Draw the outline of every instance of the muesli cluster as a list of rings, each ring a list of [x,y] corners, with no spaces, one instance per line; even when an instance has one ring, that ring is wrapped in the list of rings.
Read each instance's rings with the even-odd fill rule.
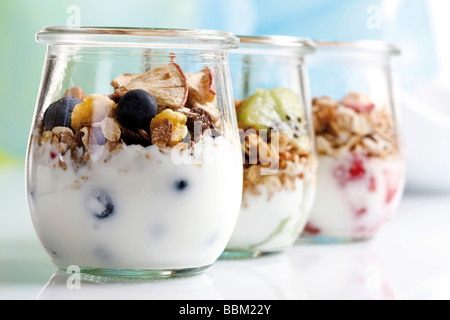
[[[403,191],[404,163],[394,121],[396,116],[387,111],[385,107],[376,105],[368,95],[360,93],[350,93],[338,101],[325,97],[316,98],[312,100],[316,138],[316,144],[319,157],[317,193],[311,216],[305,230],[305,236],[319,237],[345,241],[350,240],[366,239],[372,237],[383,223],[397,208]]]
[[[279,132],[271,132],[268,136],[263,138],[257,133],[246,134],[246,131],[241,131],[243,143],[243,148],[245,156],[244,169],[243,194],[261,195],[260,185],[266,187],[268,192],[266,201],[270,201],[273,195],[283,190],[283,189],[293,191],[296,187],[296,179],[303,179],[305,173],[304,169],[308,166],[309,158],[311,151],[308,145],[300,145],[291,141],[288,136]],[[243,206],[248,207],[245,195],[243,198]],[[263,172],[267,169],[267,173]]]
[[[336,158],[350,151],[360,152],[372,157],[378,157],[385,158],[398,153],[398,141],[392,115],[387,113],[384,109],[376,110],[375,105],[367,95],[358,93],[350,93],[341,101],[336,101],[328,97],[322,97],[313,99],[312,103],[313,107],[313,115],[316,138],[317,151],[321,155],[331,156]]]
[[[176,148],[180,150],[192,148],[206,130],[210,130],[217,137],[222,127],[221,113],[212,104],[215,98],[215,86],[212,74],[207,67],[195,74],[184,74],[176,63],[169,63],[142,74],[125,74],[117,77],[111,83],[115,90],[111,95],[93,94],[86,96],[81,88],[75,87],[68,90],[61,99],[53,103],[44,113],[40,145],[51,144],[57,146],[60,155],[64,156],[69,150],[74,163],[87,163],[91,157],[101,158],[107,161],[119,150],[126,145],[140,145],[144,147],[155,145],[162,149]],[[61,160],[58,164],[63,167],[67,165]],[[199,129],[194,128],[197,123]]]

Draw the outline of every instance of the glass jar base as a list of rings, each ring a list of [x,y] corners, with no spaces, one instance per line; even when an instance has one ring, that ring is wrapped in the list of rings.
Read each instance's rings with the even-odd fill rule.
[[[201,274],[207,271],[212,265],[206,265],[208,266],[190,268],[174,269],[163,269],[159,270],[153,269],[119,269],[97,268],[80,268],[81,276],[83,280],[97,282],[104,282],[110,280],[156,280],[174,278],[178,278],[189,277]]]
[[[274,255],[279,254],[285,251],[286,250],[274,251],[269,251],[249,250],[225,250],[218,259],[223,260],[230,260],[247,259],[251,259]]]
[[[351,243],[364,242],[368,241],[372,239],[372,237],[351,237],[329,236],[319,236],[315,235],[315,236],[302,235],[296,242],[298,244],[340,244]]]

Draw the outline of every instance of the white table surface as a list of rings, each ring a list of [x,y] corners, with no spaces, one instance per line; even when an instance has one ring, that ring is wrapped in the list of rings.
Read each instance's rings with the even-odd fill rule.
[[[450,195],[406,195],[396,216],[386,224],[376,238],[368,242],[326,245],[308,245],[297,243],[288,251],[282,254],[249,260],[219,260],[204,274],[188,278],[153,281],[102,283],[82,281],[79,288],[68,289],[68,274],[57,272],[37,240],[26,208],[23,187],[23,174],[20,169],[0,174],[1,209],[0,214],[0,300],[9,299],[161,299],[169,300],[190,299],[198,300],[209,299],[243,300],[284,299],[450,299]]]

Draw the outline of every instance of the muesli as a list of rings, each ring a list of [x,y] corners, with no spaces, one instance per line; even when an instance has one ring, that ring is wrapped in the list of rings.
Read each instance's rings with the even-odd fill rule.
[[[395,129],[394,116],[375,104],[367,94],[357,93],[350,93],[338,101],[324,96],[312,100],[317,150],[319,157],[317,195],[304,236],[344,239],[364,239],[372,237],[383,223],[396,208],[400,200],[403,186],[404,166],[398,137]]]

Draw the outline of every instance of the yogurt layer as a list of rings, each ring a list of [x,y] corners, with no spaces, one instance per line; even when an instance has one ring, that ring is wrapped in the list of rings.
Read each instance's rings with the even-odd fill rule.
[[[222,136],[215,138],[208,136],[197,143],[193,154],[186,150],[183,158],[185,162],[176,161],[172,152],[164,152],[157,146],[125,145],[112,156],[100,147],[87,164],[80,166],[71,160],[70,151],[64,155],[60,155],[53,145],[37,146],[32,154],[33,164],[29,181],[29,205],[35,227],[43,245],[56,265],[63,268],[72,265],[83,267],[126,269],[169,269],[192,268],[210,265],[217,259],[224,249],[236,222],[242,195],[242,165],[240,148]]]
[[[295,183],[295,189],[291,190],[285,189],[272,194],[270,190],[264,185],[258,186],[259,195],[248,193],[244,195],[244,204],[241,209],[236,227],[228,244],[227,248],[231,250],[254,250],[267,252],[274,251],[280,251],[289,247],[297,238],[306,223],[308,215],[303,210],[302,206],[305,200],[304,193],[305,188],[303,179],[296,178]]]
[[[384,222],[397,210],[404,189],[404,159],[393,157],[385,159],[374,157],[368,157],[364,155],[355,153],[348,153],[337,159],[325,156],[319,157],[317,189],[321,191],[316,193],[316,197],[305,233],[306,236],[314,236],[328,238],[340,238],[363,239],[373,237]]]

